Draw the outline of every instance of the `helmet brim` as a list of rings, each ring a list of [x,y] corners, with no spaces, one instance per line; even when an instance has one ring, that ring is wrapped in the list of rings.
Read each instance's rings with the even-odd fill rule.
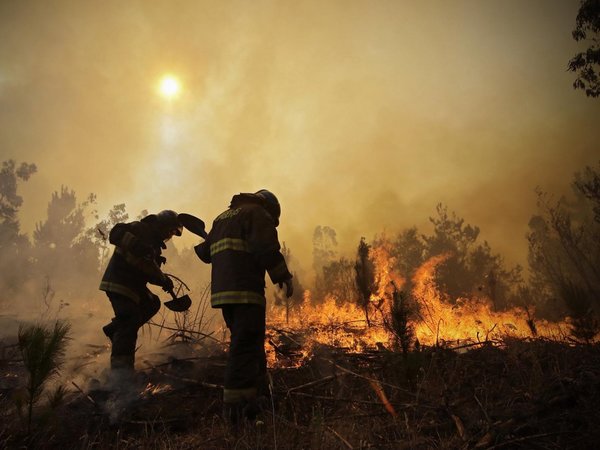
[[[179,223],[187,230],[196,235],[205,238],[208,236],[205,230],[205,223],[199,218],[190,214],[184,213],[180,213],[178,216]]]

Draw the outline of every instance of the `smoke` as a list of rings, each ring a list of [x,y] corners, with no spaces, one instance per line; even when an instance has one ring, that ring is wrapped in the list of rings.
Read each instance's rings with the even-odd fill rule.
[[[577,1],[495,2],[294,2],[83,2],[65,1],[0,3],[0,146],[2,157],[37,163],[39,171],[20,189],[25,201],[20,216],[23,230],[31,233],[43,216],[51,192],[64,185],[75,190],[80,199],[95,192],[101,216],[116,204],[125,203],[132,217],[143,209],[154,212],[167,208],[200,216],[209,224],[227,206],[232,194],[268,188],[277,194],[282,204],[280,236],[305,269],[310,268],[313,229],[319,224],[335,228],[342,252],[353,252],[362,236],[369,238],[384,231],[391,233],[413,225],[425,228],[439,201],[482,230],[482,236],[511,263],[525,263],[527,222],[535,209],[535,186],[564,193],[574,171],[596,162],[600,133],[594,123],[600,104],[573,90],[566,65],[576,48],[570,34],[578,6]],[[180,77],[182,97],[168,102],[156,93],[156,83],[165,72]],[[187,235],[173,244],[181,248],[196,244],[198,239]]]

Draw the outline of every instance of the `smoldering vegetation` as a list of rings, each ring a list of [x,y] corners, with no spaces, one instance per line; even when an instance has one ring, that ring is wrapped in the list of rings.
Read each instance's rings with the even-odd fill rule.
[[[341,255],[335,230],[323,224],[314,228],[312,270],[295,258],[293,247],[282,248],[294,275],[295,295],[286,300],[277,289],[269,289],[267,352],[270,366],[262,425],[248,424],[233,432],[220,418],[221,385],[226,359],[227,336],[208,302],[209,268],[198,263],[192,249],[178,250],[169,244],[165,270],[181,278],[195,303],[186,315],[162,311],[141,332],[137,359],[138,379],[127,389],[128,395],[118,394],[102,385],[110,349],[99,328],[110,319],[110,307],[96,287],[111,250],[106,241],[109,228],[119,221],[132,220],[124,205],[117,205],[103,218],[94,208],[93,194],[82,201],[65,186],[50,196],[47,213],[30,237],[20,232],[18,187],[37,171],[34,165],[4,161],[1,174],[2,329],[0,401],[3,413],[0,440],[3,447],[58,448],[562,448],[593,448],[599,437],[597,428],[600,375],[598,344],[600,302],[600,166],[583,168],[572,178],[572,191],[557,199],[538,188],[538,208],[532,212],[526,243],[529,250],[528,267],[510,266],[480,236],[480,229],[441,203],[432,214],[430,231],[413,227],[368,238],[357,236],[355,252]]]

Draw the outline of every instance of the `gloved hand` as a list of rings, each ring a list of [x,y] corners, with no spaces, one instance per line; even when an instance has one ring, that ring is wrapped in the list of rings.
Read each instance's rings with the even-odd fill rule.
[[[173,282],[170,277],[169,277],[166,275],[164,275],[164,281],[163,279],[162,289],[166,292],[173,290],[174,286]]]
[[[285,284],[286,292],[286,297],[288,298],[292,296],[293,292],[293,284],[292,279],[291,277],[277,284],[281,290]]]

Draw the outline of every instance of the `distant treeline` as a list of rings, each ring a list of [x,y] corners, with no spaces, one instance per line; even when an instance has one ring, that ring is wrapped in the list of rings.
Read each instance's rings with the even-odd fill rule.
[[[3,162],[0,174],[0,309],[55,315],[64,307],[85,307],[88,301],[93,301],[103,295],[98,288],[102,272],[113,250],[108,241],[108,233],[115,223],[138,219],[146,215],[148,211],[144,211],[131,219],[124,204],[115,205],[105,217],[100,217],[96,208],[96,196],[92,193],[80,203],[74,191],[64,186],[51,194],[44,220],[37,223],[31,237],[21,231],[19,212],[24,200],[18,193],[18,187],[37,172],[36,165],[9,160]],[[193,250],[178,252],[172,245],[166,254],[169,260],[168,272],[176,272],[187,266]],[[197,264],[199,273],[202,265]]]
[[[313,256],[314,286],[301,286],[297,263],[284,243],[282,251],[295,275],[296,293],[290,301],[275,295],[275,303],[285,305],[290,313],[303,299],[304,287],[311,288],[311,300],[319,302],[328,295],[340,302],[354,302],[368,310],[369,297],[376,287],[375,270],[371,249],[385,245],[393,259],[393,271],[404,279],[402,290],[410,293],[414,272],[433,256],[447,255],[435,272],[435,286],[451,304],[459,298],[486,297],[497,311],[518,305],[543,318],[555,319],[569,315],[580,322],[582,328],[597,328],[597,318],[600,308],[600,163],[597,168],[586,167],[573,176],[571,192],[557,199],[538,188],[537,210],[532,214],[526,239],[528,244],[528,278],[520,266],[508,267],[500,254],[494,252],[486,241],[480,240],[480,228],[470,224],[440,203],[430,221],[434,230],[425,235],[414,226],[369,242],[358,237],[355,257],[339,257],[335,230],[326,226],[316,226],[313,236]],[[37,223],[31,237],[21,232],[19,212],[24,200],[18,193],[18,187],[36,173],[36,165],[9,160],[3,162],[0,174],[0,307],[9,309],[13,301],[30,302],[32,308],[98,297],[98,280],[112,249],[107,240],[108,232],[115,223],[141,218],[147,211],[131,219],[124,204],[115,205],[105,217],[100,217],[95,207],[96,197],[91,193],[83,202],[78,202],[75,192],[65,187],[51,194],[45,219]],[[167,271],[179,274],[194,282],[208,281],[208,269],[198,262],[191,248],[180,252],[169,245]]]
[[[430,220],[434,230],[429,234],[421,233],[415,226],[385,237],[377,238],[368,244],[363,237],[359,242],[355,258],[337,258],[336,232],[328,227],[316,227],[313,237],[313,262],[316,278],[312,299],[319,299],[329,295],[342,301],[353,301],[364,307],[376,287],[375,265],[369,249],[385,245],[394,261],[392,269],[404,279],[403,291],[410,293],[412,280],[416,270],[432,257],[448,255],[437,268],[434,279],[435,287],[451,304],[460,298],[485,298],[490,300],[494,309],[501,310],[517,306],[523,308],[534,317],[555,320],[569,316],[573,319],[575,337],[588,341],[597,334],[600,328],[598,317],[600,310],[600,163],[597,168],[586,167],[574,175],[571,185],[573,191],[558,199],[537,188],[537,210],[531,215],[526,236],[528,247],[528,277],[520,266],[507,267],[502,256],[493,252],[489,244],[479,239],[480,227],[468,224],[454,212],[449,212],[446,206],[439,204]]]

